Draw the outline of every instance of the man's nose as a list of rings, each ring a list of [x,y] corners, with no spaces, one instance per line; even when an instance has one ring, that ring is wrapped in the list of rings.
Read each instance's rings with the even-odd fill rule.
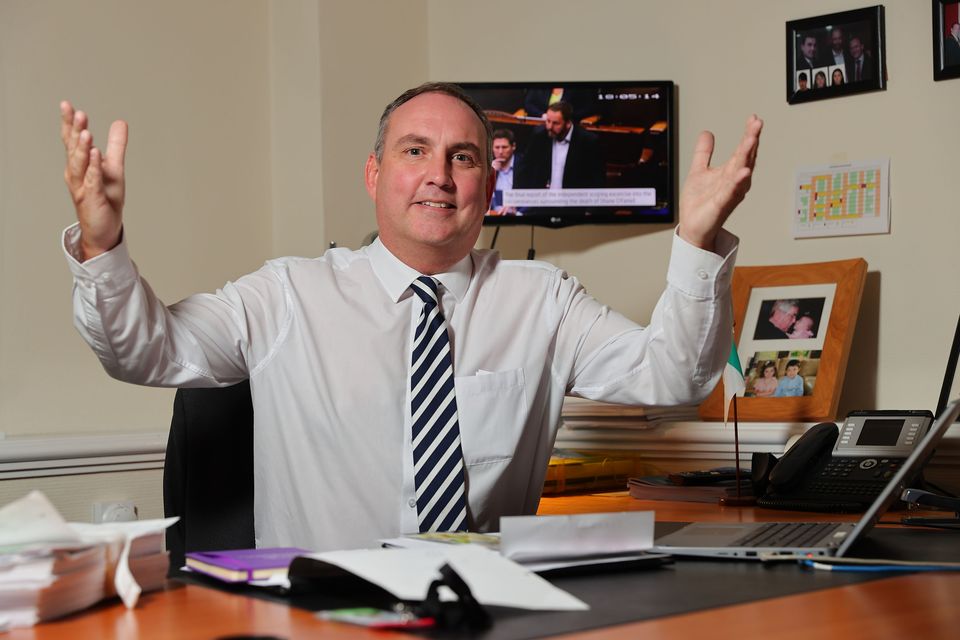
[[[428,168],[427,178],[429,183],[444,189],[450,188],[453,183],[451,169],[451,164],[448,158],[438,155],[432,159]]]

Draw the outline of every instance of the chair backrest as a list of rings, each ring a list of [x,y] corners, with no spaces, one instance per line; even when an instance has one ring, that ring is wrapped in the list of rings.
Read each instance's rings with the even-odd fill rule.
[[[202,389],[178,389],[175,397],[173,417],[165,457],[163,484],[165,516],[180,516],[179,522],[166,530],[166,541],[170,556],[171,574],[184,565],[184,552],[223,549],[250,548],[255,546],[253,508],[253,410],[249,382],[245,381],[231,387]]]

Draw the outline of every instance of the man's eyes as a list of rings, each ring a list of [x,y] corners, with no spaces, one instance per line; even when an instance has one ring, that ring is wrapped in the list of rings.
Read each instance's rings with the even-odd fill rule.
[[[473,164],[475,163],[475,159],[471,154],[463,152],[458,152],[453,155],[453,160],[459,163]]]
[[[465,164],[472,165],[476,164],[476,160],[474,156],[467,152],[457,152],[451,155],[451,160],[458,164]],[[420,157],[426,155],[426,150],[421,147],[412,147],[404,150],[404,154],[414,157]]]

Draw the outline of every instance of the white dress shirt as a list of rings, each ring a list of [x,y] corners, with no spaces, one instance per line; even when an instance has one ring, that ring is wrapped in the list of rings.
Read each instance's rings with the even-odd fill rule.
[[[558,140],[553,140],[552,149],[551,179],[549,189],[562,189],[566,161],[572,136],[573,126],[571,125],[564,137]]]
[[[514,167],[516,155],[512,155],[506,167],[500,170],[497,170],[495,190],[504,191],[512,189],[513,185]]]
[[[76,224],[64,231],[64,246],[74,278],[74,323],[111,376],[138,384],[179,387],[224,386],[249,378],[255,414],[254,442],[255,528],[258,546],[300,546],[317,550],[371,546],[379,538],[417,531],[411,451],[408,380],[411,342],[420,303],[407,287],[419,274],[398,260],[379,242],[357,251],[333,248],[320,258],[280,258],[211,294],[197,294],[167,308],[157,299],[129,259],[126,240],[111,251],[81,263]],[[544,262],[501,260],[496,252],[474,251],[438,279],[442,285],[442,308],[450,327],[461,435],[466,467],[470,521],[477,530],[498,530],[500,516],[535,513],[566,394],[631,404],[660,405],[696,402],[712,391],[729,354],[732,326],[729,287],[737,240],[724,232],[716,244],[721,256],[700,250],[675,237],[666,290],[654,310],[650,327],[643,328],[591,298],[575,278]]]

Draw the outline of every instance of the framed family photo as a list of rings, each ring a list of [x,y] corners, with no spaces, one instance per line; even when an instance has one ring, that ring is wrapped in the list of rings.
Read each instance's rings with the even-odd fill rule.
[[[795,265],[735,268],[733,280],[735,339],[746,385],[744,397],[737,400],[738,418],[742,421],[818,421],[835,419],[867,270],[867,265],[863,258],[839,261]],[[700,418],[707,420],[723,420],[722,382],[700,408]]]
[[[933,64],[934,80],[942,80],[960,77],[960,0],[932,0]]]
[[[793,104],[885,89],[886,72],[885,57],[885,35],[883,5],[790,21],[786,23],[786,90],[788,103]]]

